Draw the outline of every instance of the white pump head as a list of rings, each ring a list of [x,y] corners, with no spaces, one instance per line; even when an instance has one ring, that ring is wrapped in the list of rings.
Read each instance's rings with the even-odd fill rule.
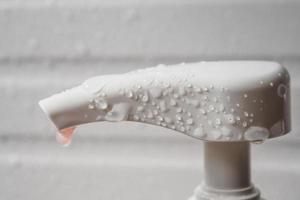
[[[285,134],[290,131],[290,91],[289,74],[282,66],[274,62],[248,61],[225,61],[223,62],[203,62],[168,66],[160,65],[156,67],[131,72],[119,75],[108,75],[95,77],[87,80],[82,85],[42,100],[39,104],[59,130],[85,123],[100,121],[135,121],[157,125],[175,130],[198,139],[210,141],[259,141]]]

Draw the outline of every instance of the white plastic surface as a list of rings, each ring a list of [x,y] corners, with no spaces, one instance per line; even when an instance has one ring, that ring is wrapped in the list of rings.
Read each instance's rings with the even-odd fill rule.
[[[226,142],[204,142],[204,169],[203,173],[204,177],[202,184],[195,189],[194,194],[189,200],[211,200],[209,199],[218,200],[260,200],[260,194],[259,190],[255,188],[251,182],[250,167],[250,144],[247,142],[236,142],[232,143]]]
[[[168,66],[162,65],[152,68],[145,69],[119,75],[108,75],[95,77],[86,81],[80,86],[40,101],[41,106],[59,130],[85,123],[100,121],[135,121],[157,125],[176,130],[194,138],[210,141],[262,141],[266,139],[282,135],[290,131],[290,95],[289,74],[282,66],[274,62],[250,61],[225,61],[221,62],[203,62]]]

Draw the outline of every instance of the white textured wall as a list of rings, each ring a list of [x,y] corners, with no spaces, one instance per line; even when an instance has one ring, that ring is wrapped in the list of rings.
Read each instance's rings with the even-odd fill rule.
[[[37,106],[38,100],[79,83],[91,76],[110,73],[120,73],[161,63],[170,63],[206,60],[237,59],[258,59],[279,61],[289,69],[292,77],[293,99],[293,134],[254,147],[254,178],[268,199],[282,199],[280,187],[291,195],[289,199],[299,199],[300,193],[294,188],[300,184],[300,141],[299,130],[300,88],[300,1],[284,0],[263,0],[259,1],[241,0],[189,0],[142,1],[134,0],[112,1],[80,0],[0,0],[0,178],[0,199],[73,199],[132,199],[185,199],[200,180],[201,152],[201,143],[171,131],[165,131],[160,128],[136,124],[93,124],[79,128],[73,146],[69,149],[61,149],[54,143],[53,128]],[[275,181],[279,183],[274,186]]]

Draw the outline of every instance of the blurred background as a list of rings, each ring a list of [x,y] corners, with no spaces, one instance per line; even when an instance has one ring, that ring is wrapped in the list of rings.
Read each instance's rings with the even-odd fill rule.
[[[135,123],[101,123],[89,124],[78,128],[70,147],[64,148],[55,142],[55,129],[38,107],[37,103],[40,99],[78,84],[92,76],[114,73],[121,73],[162,63],[169,64],[207,60],[237,60],[246,59],[278,61],[290,71],[292,82],[292,105],[293,131],[288,135],[268,141],[261,145],[253,145],[252,152],[253,181],[262,191],[263,197],[269,200],[280,200],[285,199],[296,200],[300,198],[300,137],[299,133],[300,103],[300,1],[291,0],[141,0],[0,0],[0,199],[7,200],[71,199],[140,200],[166,199],[179,200],[187,199],[195,188],[201,181],[202,142],[162,128]]]

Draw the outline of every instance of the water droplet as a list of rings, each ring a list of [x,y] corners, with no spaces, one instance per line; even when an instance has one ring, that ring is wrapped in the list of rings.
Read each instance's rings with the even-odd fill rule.
[[[105,120],[113,122],[123,121],[128,119],[129,111],[130,106],[128,104],[124,103],[119,103],[121,104],[117,104],[113,105],[112,110],[105,115]]]
[[[238,103],[235,105],[238,107],[240,107],[240,104]]]
[[[150,95],[154,98],[160,98],[162,95],[162,90],[159,88],[151,88],[149,91]]]
[[[218,118],[215,120],[215,124],[218,126],[222,124],[222,122],[220,118]]]
[[[149,101],[149,97],[147,92],[145,92],[141,100],[141,101],[145,103]]]
[[[171,93],[175,92],[174,91],[174,89],[175,88],[172,87],[168,88],[168,91],[171,96]]]
[[[260,81],[260,84],[263,85],[265,83],[262,81]]]
[[[153,115],[151,111],[149,110],[147,114],[147,118],[149,119],[153,119],[154,116]]]
[[[177,103],[174,99],[170,99],[170,105],[172,106],[176,106],[177,104]]]
[[[214,139],[220,139],[222,136],[222,132],[221,131],[216,129],[217,130],[212,130],[211,133]]]
[[[101,99],[95,99],[94,102],[95,102],[95,106],[97,109],[104,110],[108,108],[108,104],[106,100],[99,98]]]
[[[270,85],[272,87],[275,85],[271,82]]]
[[[201,114],[206,115],[208,113],[203,109],[201,109],[199,110]]]
[[[163,87],[166,88],[170,88],[171,87],[170,83],[163,83]]]
[[[127,90],[126,96],[129,98],[133,98],[133,93],[130,89],[128,92]]]
[[[246,94],[244,94],[244,98],[248,98],[248,95]]]
[[[56,139],[58,143],[62,144],[63,146],[67,146],[71,143],[72,137],[76,128],[77,127],[68,127],[70,128],[66,128],[58,131],[56,135]]]
[[[198,87],[196,87],[194,88],[197,93],[202,93],[202,89]]]
[[[137,108],[137,112],[141,112],[144,111],[144,107],[142,106],[138,106]]]
[[[157,117],[156,115],[156,119],[160,122],[162,122],[164,120],[162,116],[158,115]]]
[[[178,121],[182,121],[183,120],[181,116],[180,115],[176,115],[177,122]]]
[[[194,121],[192,118],[188,118],[190,119],[187,119],[186,123],[190,125],[191,125],[195,122]]]
[[[265,141],[263,140],[256,140],[258,141],[253,141],[250,143],[255,144],[259,145],[257,144],[261,144]]]
[[[103,121],[104,120],[104,116],[103,115],[99,115],[96,117],[96,121]]]
[[[204,87],[203,91],[206,92],[208,92],[209,91],[207,87]]]
[[[248,128],[246,132],[244,134],[244,138],[249,141],[262,141],[266,140],[269,136],[270,133],[268,129],[261,127],[253,127],[255,126]]]
[[[187,126],[186,129],[188,131],[192,130],[191,129],[191,126]]]
[[[245,111],[244,114],[245,117],[249,117],[249,113]]]
[[[138,115],[134,115],[133,118],[135,121],[139,121],[140,119]]]
[[[185,127],[181,126],[180,129],[181,132],[185,132]]]
[[[189,112],[187,112],[187,116],[190,117],[193,115]]]
[[[249,124],[245,121],[243,121],[242,125],[245,129],[248,125]]]
[[[90,103],[89,105],[88,103],[88,108],[90,109],[94,109],[95,108],[94,104]]]
[[[212,105],[209,105],[208,109],[210,110],[208,111],[214,111],[215,109],[216,108]]]
[[[178,97],[180,96],[176,93],[172,95],[174,96],[173,97],[176,99],[180,98]]]
[[[191,99],[188,101],[190,105],[192,105],[197,108],[198,106],[199,108],[200,102],[198,100],[194,99]]]
[[[204,138],[206,135],[206,134],[203,129],[202,127],[199,127],[195,129],[192,134],[194,137],[200,138]]]
[[[231,114],[226,114],[228,115],[224,115],[224,117],[227,123],[230,124],[235,124],[235,119],[233,115]]]
[[[158,115],[158,110],[153,110],[153,113],[155,116]]]
[[[180,96],[184,96],[186,93],[185,88],[183,87],[179,87],[178,89],[178,93]]]
[[[141,121],[145,121],[147,117],[146,116],[145,114],[142,114]]]
[[[176,113],[182,113],[183,111],[184,110],[180,107],[179,106],[176,110]]]
[[[167,96],[168,94],[168,90],[164,90],[166,91],[163,91],[163,96]]]
[[[168,109],[165,101],[160,101],[159,104],[160,109],[163,113],[164,112],[168,111]]]
[[[165,117],[165,122],[168,124],[173,124],[173,122],[172,118],[168,117]]]
[[[223,136],[227,137],[231,137],[233,134],[230,128],[224,126],[224,127],[221,128],[222,134]]]
[[[287,87],[283,84],[280,84],[277,89],[277,92],[278,96],[282,97],[283,98],[287,97],[286,96],[287,91]]]

